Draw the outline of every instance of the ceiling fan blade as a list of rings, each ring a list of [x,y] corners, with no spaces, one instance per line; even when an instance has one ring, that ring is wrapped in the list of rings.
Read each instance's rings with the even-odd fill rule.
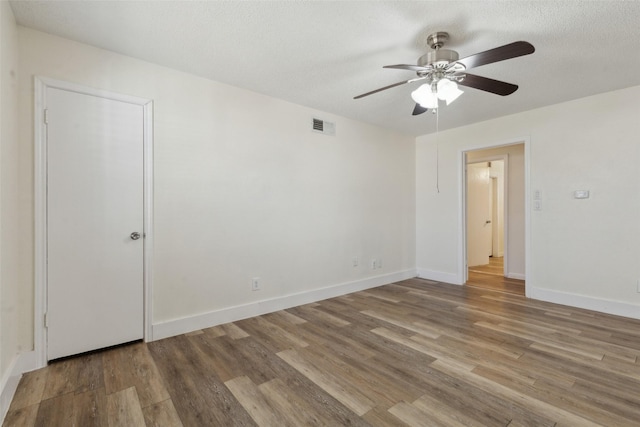
[[[427,77],[417,77],[419,78],[408,79],[410,80],[403,81],[386,86],[354,97],[354,99],[359,99],[370,95],[379,92],[398,86],[416,81],[423,79]]]
[[[480,76],[466,73],[463,80],[456,82],[460,85],[469,87],[493,93],[498,95],[505,96],[514,92],[518,89],[517,85]]]
[[[400,69],[415,71],[417,72],[422,71],[427,72],[431,70],[431,67],[427,67],[415,65],[403,64],[398,64],[394,65],[389,65],[383,66],[383,68]]]
[[[523,41],[519,41],[499,47],[462,58],[454,62],[463,64],[468,69],[521,56],[532,54],[535,50],[534,46],[527,42]]]
[[[423,107],[418,103],[416,103],[412,115],[414,116],[422,114],[428,111],[428,108]]]

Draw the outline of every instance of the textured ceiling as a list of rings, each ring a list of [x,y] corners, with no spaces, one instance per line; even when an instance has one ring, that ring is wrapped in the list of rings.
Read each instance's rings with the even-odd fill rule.
[[[509,96],[503,97],[468,88],[456,102],[440,109],[440,129],[450,128],[595,94],[640,84],[640,1],[354,1],[203,1],[10,1],[18,24],[36,29],[317,109],[416,135],[435,132],[435,115],[410,116],[414,105],[409,93],[421,83],[400,86],[359,100],[353,100],[354,95],[414,77],[411,71],[383,69],[383,65],[403,63],[415,64],[418,57],[427,51],[426,36],[435,31],[448,31],[452,37],[445,48],[456,50],[462,57],[520,40],[531,42],[537,50],[534,54],[473,69],[472,73],[517,84],[520,90]]]

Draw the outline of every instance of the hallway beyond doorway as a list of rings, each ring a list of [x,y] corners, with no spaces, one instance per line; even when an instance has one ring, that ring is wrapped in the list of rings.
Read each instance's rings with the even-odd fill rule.
[[[465,285],[479,288],[483,288],[518,295],[524,296],[525,292],[525,281],[521,280],[508,278],[503,276],[504,266],[504,257],[489,257],[489,265],[473,266],[469,267],[468,274],[468,279]]]

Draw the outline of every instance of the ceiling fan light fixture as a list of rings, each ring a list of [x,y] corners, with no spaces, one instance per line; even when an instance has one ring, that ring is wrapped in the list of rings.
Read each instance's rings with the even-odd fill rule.
[[[432,91],[430,82],[422,85],[411,93],[412,99],[423,107],[426,108],[434,109],[438,108],[438,98],[436,94]]]
[[[459,89],[457,84],[453,81],[446,78],[441,78],[437,83],[437,95],[440,100],[445,100],[447,105],[448,105],[457,99],[461,95],[465,92]]]

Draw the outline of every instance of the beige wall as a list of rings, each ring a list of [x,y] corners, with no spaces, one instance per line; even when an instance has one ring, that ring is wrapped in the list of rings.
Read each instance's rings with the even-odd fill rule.
[[[507,217],[508,223],[507,240],[507,272],[509,277],[522,278],[525,274],[525,193],[524,144],[518,144],[498,148],[473,151],[469,152],[467,158],[469,163],[477,159],[503,155],[508,155]]]
[[[18,227],[20,212],[18,208],[21,195],[18,185],[18,161],[19,151],[17,133],[17,73],[18,57],[16,24],[8,2],[2,1],[0,5],[0,180],[0,377],[4,382],[18,353],[25,348],[30,348],[29,340],[19,336],[19,322],[29,311],[29,301],[21,300],[20,290],[27,285],[21,275],[19,257],[21,241]],[[0,386],[0,392],[5,385],[3,382]]]
[[[20,122],[20,190],[29,195],[20,208],[26,220],[21,230],[27,242],[33,241],[33,134],[33,75],[38,75],[154,100],[155,267],[153,273],[153,322],[159,323],[327,287],[414,268],[415,207],[414,138],[208,80],[46,34],[20,27]],[[335,122],[338,135],[331,137],[311,132],[312,116]],[[30,245],[25,265],[30,278],[25,301],[33,301],[33,249]],[[21,317],[21,336],[31,338],[32,320],[29,315]],[[250,278],[261,277],[263,289],[255,293],[250,290]],[[369,260],[374,257],[383,259],[382,269],[371,270]],[[352,265],[353,256],[361,259],[358,268]]]
[[[530,146],[530,188],[540,190],[542,197],[542,211],[530,211],[530,264],[527,279],[534,296],[586,306],[612,311],[620,308],[626,315],[640,317],[640,295],[637,291],[640,268],[640,172],[637,165],[640,161],[640,87],[632,87],[441,132],[439,136],[440,156],[440,194],[435,192],[433,167],[435,156],[435,135],[417,137],[416,160],[417,197],[417,267],[424,272],[442,272],[455,276],[458,270],[459,236],[457,213],[460,209],[458,196],[459,180],[458,160],[460,151],[528,138]],[[591,190],[591,199],[577,200],[572,197],[575,190]]]

